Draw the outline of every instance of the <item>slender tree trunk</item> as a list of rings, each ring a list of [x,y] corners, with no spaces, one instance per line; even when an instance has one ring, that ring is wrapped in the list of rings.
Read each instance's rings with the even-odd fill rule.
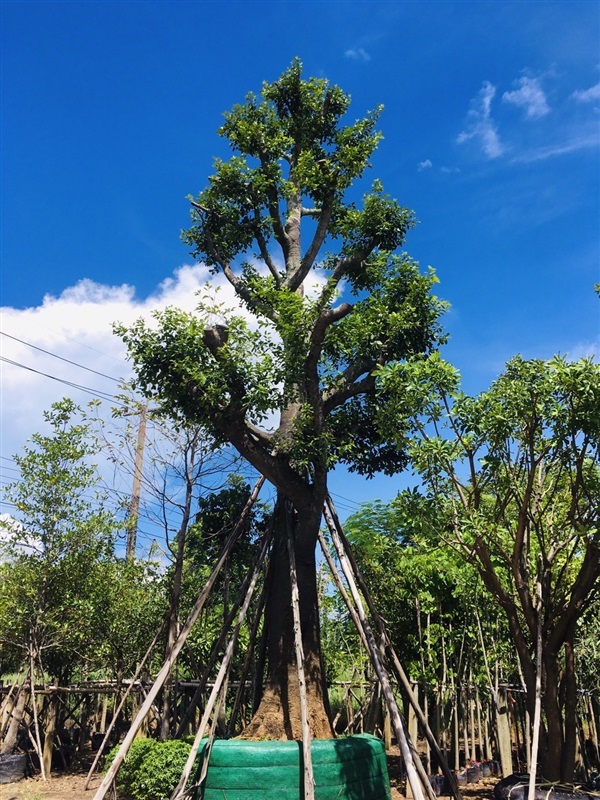
[[[507,694],[505,689],[496,689],[497,699],[498,697],[496,708],[496,725],[502,772],[504,777],[513,773],[511,746],[511,730]]]
[[[475,691],[475,700],[477,716],[477,730],[478,750],[477,757],[479,761],[482,761],[484,757],[482,730],[482,713],[480,696],[478,687]]]
[[[545,740],[542,742],[542,731],[540,731],[540,756],[542,773],[547,780],[554,781],[561,780],[561,770],[564,741],[563,723],[560,698],[560,674],[555,654],[546,646],[543,651],[543,663],[545,675],[544,691],[542,702],[547,726]]]
[[[42,756],[46,776],[50,776],[52,769],[52,760],[59,707],[59,700],[58,695],[56,692],[51,695],[48,705],[44,735],[43,751]]]
[[[578,734],[577,699],[577,690],[574,647],[574,625],[572,625],[564,646],[565,657],[564,662],[564,690],[565,694],[564,709],[564,745],[561,763],[561,781],[572,782],[575,774]]]

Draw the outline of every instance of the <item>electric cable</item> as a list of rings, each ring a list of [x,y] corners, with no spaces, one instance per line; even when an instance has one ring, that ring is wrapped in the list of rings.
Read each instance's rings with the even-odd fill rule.
[[[0,331],[0,334],[20,343],[46,354],[70,364],[115,382],[116,384],[120,383],[119,379],[115,378],[114,377],[85,366],[66,358],[39,347],[3,331]]]

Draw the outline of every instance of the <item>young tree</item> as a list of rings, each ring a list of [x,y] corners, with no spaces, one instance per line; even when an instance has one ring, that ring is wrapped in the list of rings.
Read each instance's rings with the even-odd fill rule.
[[[70,680],[75,670],[85,663],[95,637],[95,627],[103,597],[98,567],[112,556],[114,518],[104,507],[102,496],[91,497],[97,479],[95,467],[89,462],[94,453],[87,426],[75,422],[78,410],[71,400],[65,399],[54,404],[45,417],[51,429],[48,435],[34,434],[22,454],[13,457],[22,474],[19,479],[7,487],[6,496],[15,506],[13,520],[3,522],[6,561],[0,565],[0,663],[5,652],[20,652],[29,669],[29,679],[33,684],[35,671],[61,682]],[[9,751],[15,745],[13,740],[4,742],[3,749]]]
[[[514,357],[488,391],[472,399],[457,392],[457,374],[434,355],[430,360],[387,367],[381,377],[383,390],[395,398],[379,419],[384,428],[396,430],[408,407],[420,409],[400,436],[413,435],[412,451],[414,462],[446,523],[431,529],[434,536],[443,536],[476,565],[483,583],[505,614],[526,683],[528,708],[533,720],[536,691],[536,640],[540,630],[542,645],[542,699],[543,717],[540,742],[542,772],[546,778],[570,781],[574,775],[577,732],[576,638],[578,621],[598,594],[600,571],[600,368],[589,359],[571,363],[558,357],[548,362]],[[535,588],[541,582],[541,599]]]
[[[207,188],[192,203],[193,226],[183,235],[195,255],[228,279],[246,310],[246,318],[221,310],[217,325],[214,307],[202,302],[194,315],[171,308],[157,315],[155,326],[139,321],[129,329],[119,328],[135,366],[138,386],[167,412],[206,426],[218,441],[228,442],[277,488],[274,584],[265,612],[268,629],[268,675],[262,704],[246,735],[300,739],[300,720],[286,532],[291,525],[297,565],[309,711],[313,737],[330,737],[331,727],[326,711],[320,648],[315,551],[330,467],[340,462],[365,475],[399,470],[406,465],[406,453],[389,438],[377,435],[373,424],[380,400],[376,397],[374,369],[382,365],[433,350],[442,339],[438,319],[445,305],[429,292],[436,279],[431,271],[423,275],[407,254],[393,255],[414,223],[413,213],[386,195],[377,180],[358,206],[352,187],[364,172],[381,137],[376,128],[380,108],[351,124],[342,123],[351,99],[340,88],[320,79],[303,80],[297,59],[283,75],[227,114],[219,133],[228,140],[235,154],[227,161],[217,160]],[[276,417],[276,427],[271,432],[263,423]]]

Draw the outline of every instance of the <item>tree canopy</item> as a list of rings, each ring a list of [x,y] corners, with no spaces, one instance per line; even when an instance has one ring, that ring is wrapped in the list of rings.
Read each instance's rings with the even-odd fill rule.
[[[380,416],[379,423],[410,443],[412,459],[437,514],[430,521],[432,535],[450,543],[478,568],[482,582],[503,611],[521,663],[532,718],[535,695],[537,635],[541,632],[544,722],[542,730],[543,767],[545,776],[572,780],[576,746],[576,696],[575,645],[578,622],[598,593],[600,566],[600,366],[587,358],[573,363],[559,357],[546,362],[514,357],[488,391],[471,398],[458,391],[458,374],[435,355],[426,361],[391,366],[381,371],[382,386],[392,399]],[[397,421],[409,420],[404,429]]]

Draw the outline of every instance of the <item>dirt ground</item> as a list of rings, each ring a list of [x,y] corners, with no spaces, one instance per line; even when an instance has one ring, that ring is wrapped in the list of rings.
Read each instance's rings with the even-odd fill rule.
[[[91,800],[101,781],[101,774],[96,774],[90,783],[89,789],[85,791],[84,786],[87,770],[83,768],[68,774],[57,773],[52,775],[48,781],[44,782],[39,776],[26,779],[16,783],[0,785],[0,800]],[[485,779],[478,784],[469,784],[461,790],[465,800],[493,800],[493,788],[497,780],[493,779]],[[398,756],[390,756],[388,760],[392,790],[392,800],[405,800],[405,795],[401,793],[398,772]]]

